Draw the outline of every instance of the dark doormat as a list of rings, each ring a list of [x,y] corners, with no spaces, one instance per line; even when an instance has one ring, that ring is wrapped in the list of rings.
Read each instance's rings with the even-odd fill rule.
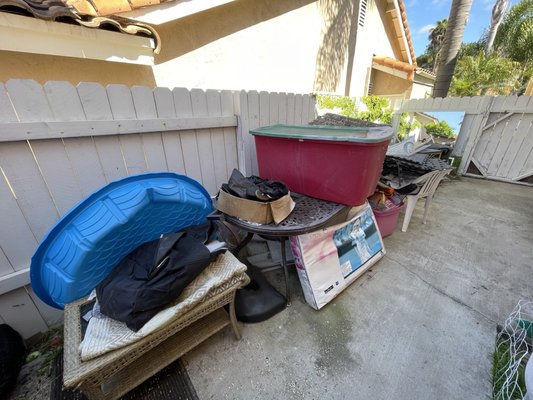
[[[122,397],[123,400],[135,400],[139,399],[148,400],[199,400],[199,399],[181,359],[179,359],[168,366]],[[67,389],[63,390],[62,385],[63,363],[63,354],[61,353],[55,360],[53,368],[53,376],[51,389],[50,400],[87,400],[87,398],[81,391]]]

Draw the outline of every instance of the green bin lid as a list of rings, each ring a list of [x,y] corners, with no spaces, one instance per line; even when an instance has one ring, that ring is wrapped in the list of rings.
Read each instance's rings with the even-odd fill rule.
[[[370,127],[356,127],[334,126],[312,125],[287,125],[279,124],[276,125],[261,127],[249,130],[251,134],[259,136],[313,140],[341,141],[346,142],[371,143],[376,143],[390,140],[393,135],[393,130],[390,126]]]

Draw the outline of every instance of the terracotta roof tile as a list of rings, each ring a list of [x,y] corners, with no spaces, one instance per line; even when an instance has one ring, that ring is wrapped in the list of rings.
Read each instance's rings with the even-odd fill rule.
[[[416,68],[416,72],[420,72],[424,73],[433,77],[436,77],[436,74],[432,71],[424,68],[418,67]]]
[[[15,10],[19,9],[26,14],[28,13],[38,18],[46,20],[54,20],[63,17],[69,17],[76,18],[77,16],[76,11],[70,7],[66,6],[63,1],[53,0],[36,0],[32,1],[18,0],[0,0],[0,11],[5,8],[12,12]]]
[[[156,5],[159,4],[164,1],[154,0],[129,0],[129,4],[130,3],[132,8],[135,9],[152,5]]]
[[[30,14],[36,18],[52,21],[69,18],[74,22],[86,27],[103,29],[110,26],[119,31],[127,34],[147,36],[154,38],[156,45],[154,52],[158,53],[160,49],[160,41],[159,36],[153,27],[140,22],[115,15],[114,14],[153,4],[158,4],[163,1],[151,0],[0,0],[0,12],[6,10],[10,12],[14,12],[18,9],[23,14]]]
[[[403,0],[398,0],[398,4],[401,12],[401,19],[404,29],[406,37],[408,44],[410,54],[414,65],[416,65],[416,58],[413,45],[410,31],[408,23],[405,5]]]
[[[90,2],[86,0],[68,0],[64,2],[69,6],[75,9],[79,14],[84,15],[96,16],[98,15],[96,10]]]
[[[105,16],[112,15],[117,13],[131,11],[132,9],[130,3],[126,0],[91,0],[92,3],[97,11],[99,16]]]
[[[382,56],[373,56],[373,62],[380,65],[384,66],[407,73],[407,80],[413,80],[416,66],[403,61],[400,61],[393,58]]]
[[[63,2],[71,6],[81,13],[84,12],[92,7],[96,12],[96,16],[109,16],[124,12],[131,11],[140,8],[176,0],[63,0]]]

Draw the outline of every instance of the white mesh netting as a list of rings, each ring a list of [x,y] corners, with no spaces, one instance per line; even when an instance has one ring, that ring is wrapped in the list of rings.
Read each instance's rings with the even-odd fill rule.
[[[527,301],[521,300],[507,319],[499,331],[496,340],[496,351],[494,357],[493,384],[493,399],[498,400],[524,399],[526,394],[524,379],[524,369],[532,351],[533,323],[533,301]]]

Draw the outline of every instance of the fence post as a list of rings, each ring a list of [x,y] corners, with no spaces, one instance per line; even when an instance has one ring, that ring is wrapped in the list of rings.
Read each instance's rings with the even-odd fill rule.
[[[398,137],[398,131],[400,126],[401,116],[402,113],[398,110],[395,110],[392,116],[392,128],[394,133],[395,141],[398,142],[400,141]]]
[[[392,119],[391,123],[394,134],[395,140],[395,142],[399,142],[398,133],[400,125],[402,111],[403,101],[398,99],[394,99],[390,101],[390,105],[393,110]]]

